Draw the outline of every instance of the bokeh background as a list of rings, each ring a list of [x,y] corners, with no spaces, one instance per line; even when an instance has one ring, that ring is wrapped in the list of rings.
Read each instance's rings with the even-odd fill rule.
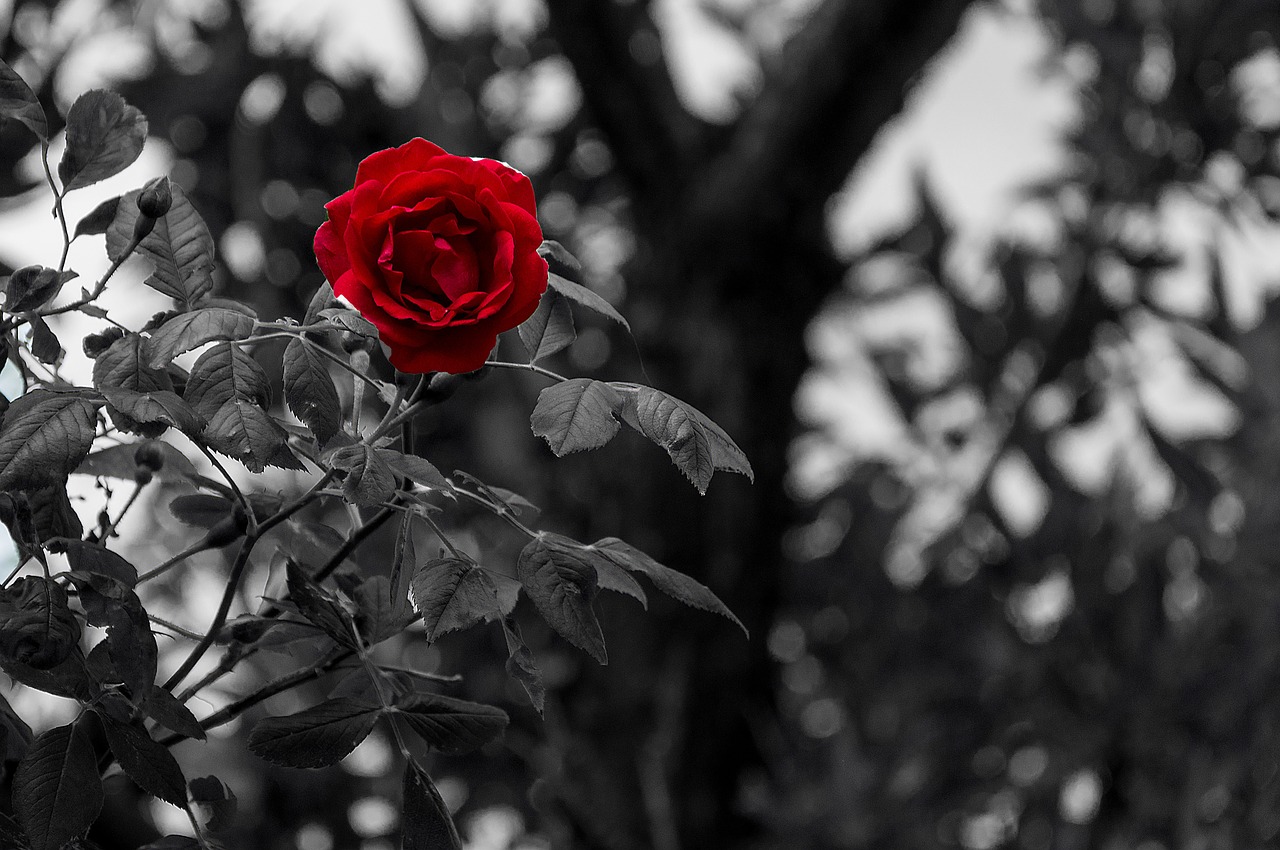
[[[457,153],[503,158],[533,178],[545,232],[583,259],[583,280],[630,317],[635,345],[617,328],[581,315],[578,342],[554,365],[570,374],[649,381],[706,411],[738,440],[757,470],[754,484],[724,474],[701,498],[650,445],[623,437],[597,453],[555,461],[526,426],[538,385],[505,372],[469,386],[417,425],[428,458],[520,492],[543,508],[547,526],[585,539],[616,534],[713,587],[751,630],[749,641],[724,620],[652,599],[648,613],[624,597],[602,601],[612,665],[601,669],[530,625],[527,635],[551,686],[545,723],[504,682],[500,634],[398,643],[406,663],[470,675],[459,693],[499,701],[514,717],[505,745],[476,758],[442,761],[434,770],[473,848],[966,848],[1206,850],[1271,846],[1280,840],[1280,440],[1280,141],[1280,7],[1272,0],[119,0],[13,0],[0,4],[0,53],[59,111],[89,86],[115,87],[149,117],[152,136],[140,163],[77,208],[167,171],[202,211],[220,247],[219,286],[270,316],[298,313],[321,281],[309,247],[327,200],[348,187],[361,157],[419,134]],[[208,745],[178,748],[190,775],[216,771],[241,797],[237,847],[321,850],[395,847],[397,792],[389,745],[375,736],[338,769],[318,773],[269,770],[244,752],[242,725]],[[13,267],[54,257],[59,246],[24,129],[0,127],[0,260]],[[135,802],[123,781],[98,844],[133,849],[154,828],[181,830],[167,807]],[[204,623],[224,567],[215,557],[168,589],[174,618]],[[140,564],[186,538],[164,515],[163,495],[126,530]],[[455,530],[487,558],[510,557],[513,544],[492,523],[461,517]],[[112,296],[142,317],[164,306],[120,283]],[[88,275],[102,248],[77,243],[71,265]],[[14,703],[47,719],[66,709],[18,696]],[[268,704],[279,714],[319,697],[307,692]],[[248,683],[292,659],[255,661]]]

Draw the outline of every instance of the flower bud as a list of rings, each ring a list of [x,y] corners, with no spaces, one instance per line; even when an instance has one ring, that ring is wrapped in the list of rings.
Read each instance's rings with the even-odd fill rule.
[[[134,476],[135,483],[140,487],[149,484],[153,478],[153,472],[144,466],[140,466],[135,469]]]
[[[167,214],[172,204],[172,194],[168,177],[161,176],[147,183],[141,191],[137,199],[137,205],[142,216],[157,219]]]
[[[164,466],[164,455],[158,446],[153,442],[144,442],[139,444],[134,453],[134,459],[139,467],[154,472],[161,470]]]
[[[95,358],[124,336],[124,331],[118,328],[112,327],[98,333],[91,333],[84,338],[82,343],[83,351],[87,357]]]

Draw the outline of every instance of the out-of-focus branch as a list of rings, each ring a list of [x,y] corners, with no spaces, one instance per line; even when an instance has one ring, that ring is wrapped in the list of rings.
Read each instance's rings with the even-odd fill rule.
[[[619,166],[639,196],[663,197],[681,183],[693,164],[706,127],[682,106],[662,53],[658,31],[643,2],[621,3],[610,0],[548,0],[551,31],[576,71],[590,116],[605,134]]]
[[[696,233],[732,232],[744,228],[746,218],[766,212],[769,221],[791,218],[799,205],[825,202],[841,185],[881,128],[902,109],[911,82],[951,38],[971,0],[826,0],[785,48],[758,97],[739,120],[728,144],[690,194]]]

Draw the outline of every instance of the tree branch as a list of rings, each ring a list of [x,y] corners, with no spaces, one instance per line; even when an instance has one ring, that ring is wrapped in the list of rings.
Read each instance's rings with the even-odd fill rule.
[[[597,126],[604,132],[619,167],[638,196],[661,198],[674,189],[696,164],[695,159],[706,126],[681,105],[661,50],[659,35],[644,2],[621,3],[610,0],[548,0],[551,32],[575,69],[587,108]]]
[[[902,109],[911,82],[950,39],[971,0],[826,0],[788,44],[759,96],[739,120],[729,142],[690,194],[693,232],[701,234],[738,232],[762,215],[766,223],[793,220],[797,209],[808,203],[823,203],[838,190],[881,128]]]

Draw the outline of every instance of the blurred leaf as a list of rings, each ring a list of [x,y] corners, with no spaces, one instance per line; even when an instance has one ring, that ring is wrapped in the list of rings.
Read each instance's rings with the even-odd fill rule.
[[[122,196],[114,196],[100,203],[77,223],[72,238],[88,235],[105,234],[116,216]]]
[[[299,768],[319,768],[335,764],[351,752],[371,731],[382,711],[378,705],[344,698],[325,701],[314,707],[285,717],[270,717],[259,722],[250,734],[248,743],[250,750],[263,759],[283,766]]]
[[[237,809],[237,798],[228,785],[214,775],[192,779],[188,784],[189,798],[193,808],[203,817],[205,828],[215,832],[221,832],[230,828]]]
[[[84,731],[76,724],[54,727],[38,736],[14,774],[13,806],[17,818],[27,835],[33,850],[60,850],[73,839],[83,836],[96,819],[103,803],[103,792],[93,747]]]
[[[135,454],[140,443],[113,446],[88,455],[72,473],[128,480],[132,480],[137,467]],[[195,468],[181,451],[164,442],[154,441],[153,445],[160,451],[164,459],[163,467],[154,473],[156,477],[164,481],[190,480],[196,473]]]
[[[135,161],[141,152],[147,136],[148,127],[146,119],[138,109],[127,104],[120,95],[110,91],[95,89],[79,95],[66,115],[66,147],[58,169],[64,193],[90,185],[117,174]]]
[[[48,140],[48,126],[45,113],[34,92],[8,63],[0,61],[0,116],[21,122],[43,141]]]
[[[35,316],[30,321],[32,335],[31,352],[38,360],[48,365],[55,365],[62,357],[64,352],[56,335],[42,318]]]
[[[153,685],[143,705],[146,714],[159,724],[174,732],[196,740],[205,740],[206,734],[194,714],[169,691],[157,685]]]
[[[524,547],[517,560],[517,573],[523,587],[547,623],[559,634],[574,645],[587,652],[601,664],[608,664],[603,634],[591,605],[598,590],[598,580],[595,568],[574,542],[561,536],[543,532]]]
[[[503,630],[508,649],[509,657],[506,663],[506,672],[520,683],[529,697],[531,703],[540,716],[543,714],[545,702],[545,687],[539,670],[531,652],[525,644],[518,625],[514,619],[508,615],[503,620]]]

